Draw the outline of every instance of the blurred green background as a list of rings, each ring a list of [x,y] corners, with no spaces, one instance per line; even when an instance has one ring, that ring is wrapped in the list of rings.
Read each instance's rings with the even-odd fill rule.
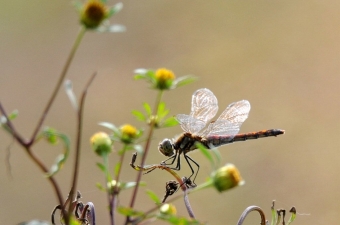
[[[249,117],[241,128],[241,133],[273,128],[286,129],[286,134],[282,136],[238,143],[220,148],[224,163],[231,162],[237,166],[246,182],[245,186],[220,194],[211,189],[190,195],[191,204],[198,220],[212,224],[235,224],[245,208],[251,205],[259,205],[269,215],[272,200],[276,199],[277,206],[289,210],[294,204],[299,214],[294,224],[337,224],[339,220],[340,183],[338,174],[340,167],[339,117],[340,113],[340,2],[332,0],[318,1],[305,0],[267,1],[171,1],[150,0],[146,1],[123,1],[124,9],[110,21],[127,26],[127,32],[114,34],[87,33],[83,41],[67,76],[74,84],[74,90],[78,96],[90,76],[95,70],[99,73],[88,93],[86,103],[79,184],[78,188],[82,193],[84,202],[91,201],[96,205],[97,224],[108,224],[106,195],[95,188],[95,183],[105,181],[95,163],[101,161],[90,149],[89,138],[96,131],[105,130],[96,124],[102,121],[112,122],[118,126],[127,123],[140,127],[145,125],[135,121],[130,111],[134,109],[142,110],[142,102],[154,103],[155,93],[142,81],[133,81],[133,69],[168,67],[178,76],[193,74],[199,77],[198,81],[188,86],[166,93],[164,98],[173,115],[180,113],[189,113],[192,92],[203,87],[211,89],[219,99],[220,113],[231,102],[243,99],[249,100],[252,106]],[[77,14],[69,1],[19,0],[1,2],[0,15],[0,94],[2,103],[8,112],[17,109],[21,112],[14,124],[23,136],[29,137],[55,84],[79,28]],[[17,144],[11,145],[12,139],[4,132],[0,133],[0,218],[1,224],[13,224],[37,218],[49,220],[51,211],[56,204],[56,198],[50,185],[37,167]],[[76,116],[65,93],[61,91],[47,118],[46,124],[75,137]],[[159,169],[141,178],[149,184],[140,190],[136,207],[142,210],[150,209],[154,205],[145,194],[146,188],[151,189],[161,197],[164,193],[164,183],[173,178],[167,173]],[[180,126],[156,131],[152,144],[152,148],[146,163],[155,164],[166,158],[157,152],[157,143],[166,137],[170,138],[181,132]],[[60,151],[60,147],[52,147],[39,142],[34,151],[44,159],[47,165],[51,165]],[[66,197],[70,187],[73,153],[64,169],[56,176]],[[199,152],[189,155],[202,165],[196,183],[202,183],[210,173],[209,163]],[[137,173],[128,166],[129,156],[125,162],[122,178],[126,181],[134,181]],[[129,205],[131,190],[122,193],[119,200],[120,205]],[[175,203],[180,215],[187,216],[183,201],[179,200]],[[254,212],[244,224],[255,224],[259,222],[259,217]],[[9,147],[12,178],[8,175],[8,170],[5,163],[8,152]],[[182,177],[190,172],[186,165],[179,173]],[[110,164],[114,165],[118,157],[112,154]],[[125,220],[119,216],[119,225]]]

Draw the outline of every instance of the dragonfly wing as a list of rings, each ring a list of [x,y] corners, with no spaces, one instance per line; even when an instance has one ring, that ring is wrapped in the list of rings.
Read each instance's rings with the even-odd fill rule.
[[[185,132],[196,133],[203,129],[205,127],[206,123],[203,121],[195,118],[189,115],[182,114],[178,114],[176,117],[176,118],[179,122],[181,126],[181,127]]]
[[[216,114],[218,110],[218,103],[217,99],[213,93],[208,89],[204,88],[198,90],[194,92],[193,97],[192,95],[191,110],[190,115],[181,114],[177,116],[177,119],[180,123],[183,130],[187,132],[193,133],[197,133],[205,127],[206,123],[212,119]]]
[[[216,135],[229,135],[232,137],[231,138],[236,135],[239,131],[240,127],[244,121],[248,118],[248,116],[250,109],[250,104],[247,100],[244,100],[236,102],[230,104],[224,111],[216,121],[212,123],[210,123],[204,134],[205,136]]]

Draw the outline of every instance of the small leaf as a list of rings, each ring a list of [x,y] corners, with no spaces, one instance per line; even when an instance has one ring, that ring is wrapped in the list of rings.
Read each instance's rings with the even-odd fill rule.
[[[137,120],[145,122],[146,121],[146,117],[145,116],[142,112],[135,110],[133,110],[132,113],[136,118]]]
[[[289,212],[291,213],[291,216],[288,222],[287,221],[287,225],[291,224],[295,219],[296,217],[296,208],[294,207],[293,206]]]
[[[119,162],[115,165],[114,174],[115,172],[115,175],[116,177],[119,172],[121,167],[121,163]]]
[[[110,25],[107,30],[108,32],[113,33],[125,32],[126,31],[126,27],[124,25],[116,24],[114,25]]]
[[[148,70],[143,68],[141,68],[134,70],[134,72],[135,74],[144,75],[148,72]]]
[[[8,116],[9,120],[13,120],[18,116],[19,112],[18,110],[15,110],[11,112]]]
[[[101,163],[96,163],[96,164],[101,171],[105,173],[106,169],[105,170],[105,165]]]
[[[123,189],[128,189],[136,186],[137,183],[135,182],[126,182],[128,183],[124,183],[121,187]],[[141,181],[139,184],[139,186],[146,186],[146,183]]]
[[[128,216],[143,216],[146,215],[142,212],[137,211],[132,209],[132,208],[127,207],[119,206],[117,209],[118,212],[123,215]]]
[[[135,80],[146,79],[146,78],[145,74],[136,74],[134,77]]]
[[[198,142],[194,143],[196,144],[196,146],[210,162],[213,168],[216,166],[214,166],[215,164],[211,154],[209,150],[202,145],[202,144]]]
[[[98,123],[98,124],[107,128],[111,130],[117,135],[118,134],[119,136],[120,132],[119,130],[114,124],[106,122],[105,122],[102,122]]]
[[[52,176],[55,174],[62,168],[66,161],[68,157],[70,149],[70,141],[68,137],[64,134],[58,132],[52,128],[45,128],[42,134],[45,139],[46,140],[50,143],[52,144],[56,144],[59,138],[63,143],[64,147],[64,149],[63,154],[61,154],[57,156],[54,164],[52,165],[50,170],[47,176]]]
[[[64,84],[65,91],[67,95],[68,96],[72,106],[75,110],[78,110],[78,105],[77,100],[73,91],[73,86],[71,81],[70,80],[66,80]]]
[[[175,117],[170,117],[165,120],[164,121],[162,125],[162,127],[170,127],[178,125],[179,123]]]
[[[133,149],[137,151],[138,154],[143,154],[144,151],[142,146],[140,145],[135,145],[134,144]]]
[[[199,222],[199,221],[188,218],[176,216],[176,215],[158,214],[157,217],[159,219],[166,221],[171,224],[176,225],[197,225],[204,224]]]
[[[221,161],[221,155],[218,149],[219,148],[213,148],[211,149],[210,150],[211,154],[213,155],[216,161],[214,170],[218,169],[215,167],[218,167],[220,165]]]
[[[165,109],[165,104],[166,103],[162,102],[158,105],[158,109],[157,114],[160,119],[164,118],[169,112],[170,111]]]
[[[150,116],[152,113],[150,105],[147,103],[143,103],[143,106],[148,116]]]
[[[123,7],[123,3],[120,2],[116,4],[110,9],[109,15],[111,16],[119,12]]]
[[[157,205],[161,204],[161,201],[155,193],[150,190],[147,190],[146,192],[150,199],[156,203]]]
[[[175,80],[173,85],[176,87],[180,87],[191,83],[197,80],[197,77],[189,75],[181,77],[180,77]]]
[[[96,182],[96,187],[100,190],[106,192],[106,189],[101,185],[103,184],[97,183]]]

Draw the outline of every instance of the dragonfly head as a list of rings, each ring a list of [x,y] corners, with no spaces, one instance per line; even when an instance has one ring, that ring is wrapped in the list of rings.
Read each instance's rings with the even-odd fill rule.
[[[173,155],[174,155],[173,143],[172,142],[170,139],[165,139],[159,143],[158,149],[160,152],[162,154],[168,157],[172,156]]]

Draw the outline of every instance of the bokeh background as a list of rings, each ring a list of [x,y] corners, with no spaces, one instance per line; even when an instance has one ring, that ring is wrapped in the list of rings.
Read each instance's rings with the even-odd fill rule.
[[[98,224],[108,224],[106,195],[95,187],[95,183],[105,181],[95,163],[101,160],[90,150],[89,139],[93,133],[104,129],[96,124],[102,121],[112,122],[118,126],[129,123],[141,128],[144,124],[137,122],[130,113],[134,109],[142,110],[142,102],[154,103],[155,93],[144,81],[133,81],[133,69],[166,67],[174,71],[177,76],[192,74],[200,77],[198,81],[188,86],[166,93],[164,98],[173,115],[180,113],[189,113],[192,92],[203,87],[211,89],[219,99],[220,113],[231,102],[243,99],[249,100],[252,106],[249,117],[241,128],[241,133],[273,128],[286,129],[286,134],[282,136],[238,143],[220,148],[224,163],[231,162],[237,166],[246,182],[244,186],[221,194],[212,189],[193,194],[189,197],[198,220],[212,224],[235,224],[245,208],[251,205],[259,205],[270,216],[271,200],[277,200],[277,206],[288,210],[295,205],[299,214],[294,224],[339,224],[339,193],[340,147],[339,132],[340,98],[340,2],[332,0],[316,1],[309,0],[263,1],[170,1],[150,0],[145,1],[123,1],[124,9],[110,21],[127,26],[126,33],[109,34],[87,33],[68,73],[67,78],[73,81],[75,93],[79,95],[91,74],[95,71],[99,73],[88,93],[86,103],[79,184],[78,188],[83,194],[83,201],[93,201],[96,207]],[[77,15],[70,1],[17,0],[0,2],[0,94],[2,103],[8,112],[18,108],[20,115],[14,122],[18,131],[28,139],[31,134],[56,82],[79,28]],[[44,176],[28,157],[21,147],[13,142],[7,133],[1,132],[0,137],[0,224],[15,224],[37,218],[49,221],[51,211],[56,204],[56,197]],[[75,138],[76,116],[65,93],[61,91],[45,123]],[[164,183],[172,178],[167,172],[157,170],[141,178],[147,182],[147,187],[140,189],[136,209],[144,210],[154,207],[152,201],[146,197],[145,190],[150,189],[162,197],[164,193]],[[152,144],[152,148],[146,163],[153,164],[161,161],[165,158],[157,150],[157,143],[165,137],[170,138],[181,132],[180,126],[156,131]],[[34,151],[50,166],[61,149],[39,142]],[[72,154],[65,167],[56,177],[65,196],[69,192],[73,158]],[[202,166],[196,183],[202,183],[210,173],[209,163],[199,152],[190,154]],[[128,156],[125,161],[122,178],[126,181],[134,181],[137,173],[129,167]],[[120,205],[128,205],[131,193],[129,189],[121,194]],[[183,201],[178,199],[176,206],[180,215],[187,216]],[[259,217],[254,213],[246,220],[246,224],[259,223]],[[10,152],[11,176],[6,165],[6,158]],[[179,175],[184,176],[190,172],[184,165]],[[118,157],[113,153],[110,162],[113,167]],[[119,225],[125,220],[119,215]]]

